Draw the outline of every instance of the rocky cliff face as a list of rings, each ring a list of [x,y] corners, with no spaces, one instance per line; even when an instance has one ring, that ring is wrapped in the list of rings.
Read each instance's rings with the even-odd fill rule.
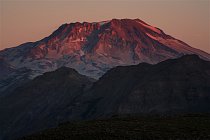
[[[77,22],[76,23],[64,24],[49,36],[39,41],[35,42],[26,43],[16,47],[0,51],[0,57],[4,58],[11,65],[16,68],[27,67],[27,68],[44,72],[51,71],[63,66],[71,67],[83,74],[96,78],[98,78],[103,75],[106,71],[115,66],[137,64],[141,62],[145,62],[153,64],[170,58],[176,58],[186,54],[198,54],[202,59],[210,60],[210,55],[197,49],[191,47],[185,43],[166,34],[160,29],[152,26],[138,19],[113,19],[108,21],[89,23],[85,22],[81,23]]]

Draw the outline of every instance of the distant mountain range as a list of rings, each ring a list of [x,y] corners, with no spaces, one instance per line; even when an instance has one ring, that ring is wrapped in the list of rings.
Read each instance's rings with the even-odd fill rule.
[[[74,68],[80,73],[94,78],[98,78],[104,74],[108,70],[113,67],[121,65],[130,65],[137,64],[141,62],[146,62],[152,64],[157,63],[170,58],[176,58],[186,54],[196,54],[206,60],[210,60],[210,55],[200,50],[191,47],[185,43],[166,34],[160,29],[147,24],[139,19],[113,19],[107,21],[88,23],[89,22],[64,24],[49,36],[39,41],[26,43],[16,47],[7,49],[0,51],[0,58],[16,69],[24,67],[35,71],[39,74],[49,71],[55,70],[60,67],[64,66]]]
[[[77,120],[83,120],[101,118],[107,118],[118,115],[131,114],[167,114],[204,113],[210,113],[210,62],[201,59],[196,55],[188,55],[175,59],[171,59],[155,64],[141,63],[137,65],[129,66],[119,66],[110,70],[97,81],[84,75],[80,75],[76,70],[66,67],[62,67],[52,72],[48,72],[29,81],[23,85],[16,88],[12,93],[0,98],[0,138],[5,139],[11,139],[23,136],[43,129],[52,127],[66,121]]]

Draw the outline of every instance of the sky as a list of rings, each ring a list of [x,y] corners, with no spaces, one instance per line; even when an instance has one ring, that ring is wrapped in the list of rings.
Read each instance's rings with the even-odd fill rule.
[[[65,23],[78,22],[85,22],[83,21],[91,22],[109,20],[115,18],[121,19],[124,18],[129,18],[134,19],[138,18],[153,26],[160,28],[166,33],[185,42],[191,46],[205,51],[210,53],[210,0],[96,0],[25,0],[0,0],[0,50],[5,48],[14,47],[23,43],[37,41],[49,35],[61,25]]]

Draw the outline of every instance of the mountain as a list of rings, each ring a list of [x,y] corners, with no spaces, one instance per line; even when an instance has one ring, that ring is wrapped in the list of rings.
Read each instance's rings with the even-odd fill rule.
[[[113,19],[107,21],[87,23],[89,22],[64,24],[49,36],[39,41],[26,43],[16,47],[7,49],[0,51],[0,57],[6,60],[9,64],[15,68],[20,68],[25,67],[32,70],[44,72],[51,71],[63,66],[74,68],[80,73],[91,77],[98,78],[104,74],[108,70],[113,67],[121,65],[133,65],[142,62],[146,62],[152,64],[154,64],[170,58],[176,58],[186,54],[196,54],[206,60],[210,60],[210,55],[200,50],[191,47],[185,43],[166,34],[160,29],[152,26],[138,19]]]
[[[49,36],[38,41],[25,43],[16,47],[5,49],[0,52],[0,139],[6,139],[15,138],[46,128],[56,126],[58,123],[70,120],[89,119],[101,118],[121,114],[155,114],[192,113],[209,112],[210,101],[209,90],[210,68],[209,64],[210,58],[209,54],[200,50],[191,47],[185,43],[166,34],[160,29],[152,26],[138,19],[113,19],[108,21],[97,22],[87,23],[89,22],[64,24]],[[96,82],[93,78],[100,79]],[[197,54],[195,55],[185,55],[187,54]]]
[[[0,80],[3,79],[11,73],[15,71],[13,67],[9,64],[2,58],[0,56],[0,69],[1,67],[0,72]]]
[[[73,113],[76,117],[75,118],[106,118],[114,115],[135,114],[170,114],[210,112],[210,62],[201,59],[195,55],[187,55],[177,59],[167,60],[154,65],[143,63],[132,66],[119,66],[110,70],[97,81],[93,85],[87,94],[80,98],[80,106],[78,110],[82,111],[79,114]]]
[[[29,80],[20,86],[16,88],[13,92],[4,96],[0,100],[0,139],[13,139],[38,130],[55,126],[60,122],[67,121],[71,113],[72,109],[76,104],[75,100],[81,96],[91,85],[94,80],[85,76],[81,75],[73,69],[65,67],[62,67],[53,72],[48,72],[29,81]]]
[[[0,80],[0,98],[4,98],[3,97],[8,95],[12,93],[16,88],[23,85],[29,81],[35,77],[33,76],[37,76],[38,72],[37,71],[33,71],[29,69],[25,68],[21,68],[17,69],[11,69],[13,70],[9,72],[11,73],[5,74],[4,74]]]
[[[25,83],[29,80],[40,74],[36,71],[31,70],[24,67],[22,68],[16,69],[7,62],[2,58],[0,58],[0,98],[9,94],[13,92],[13,90],[19,86],[23,85]]]
[[[210,113],[210,62],[201,59],[196,55],[186,55],[176,59],[171,59],[155,64],[141,63],[137,65],[127,66],[118,66],[110,70],[97,81],[80,74],[75,70],[67,67],[62,67],[52,72],[48,72],[31,80],[23,85],[17,88],[10,94],[0,99],[0,139],[10,139],[20,137],[37,131],[43,129],[53,127],[63,122],[68,121],[107,118],[114,116],[119,116],[128,114],[133,115],[151,115],[156,114],[163,115],[193,113]]]

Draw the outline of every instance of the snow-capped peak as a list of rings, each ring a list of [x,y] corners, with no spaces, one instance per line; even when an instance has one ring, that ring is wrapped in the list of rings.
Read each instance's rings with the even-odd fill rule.
[[[44,72],[54,70],[62,66],[72,67],[82,74],[97,78],[104,74],[110,68],[120,65],[128,65],[137,64],[141,62],[156,63],[171,58],[179,57],[185,54],[196,54],[205,59],[210,60],[210,55],[207,53],[191,47],[185,43],[170,36],[165,34],[162,30],[152,26],[138,19],[114,19],[98,22],[94,22],[90,23],[86,22],[81,23],[77,22],[76,23],[64,24],[49,36],[36,42],[26,43],[17,47],[0,51],[0,59],[1,57],[7,62],[15,68],[27,67],[27,68]]]

